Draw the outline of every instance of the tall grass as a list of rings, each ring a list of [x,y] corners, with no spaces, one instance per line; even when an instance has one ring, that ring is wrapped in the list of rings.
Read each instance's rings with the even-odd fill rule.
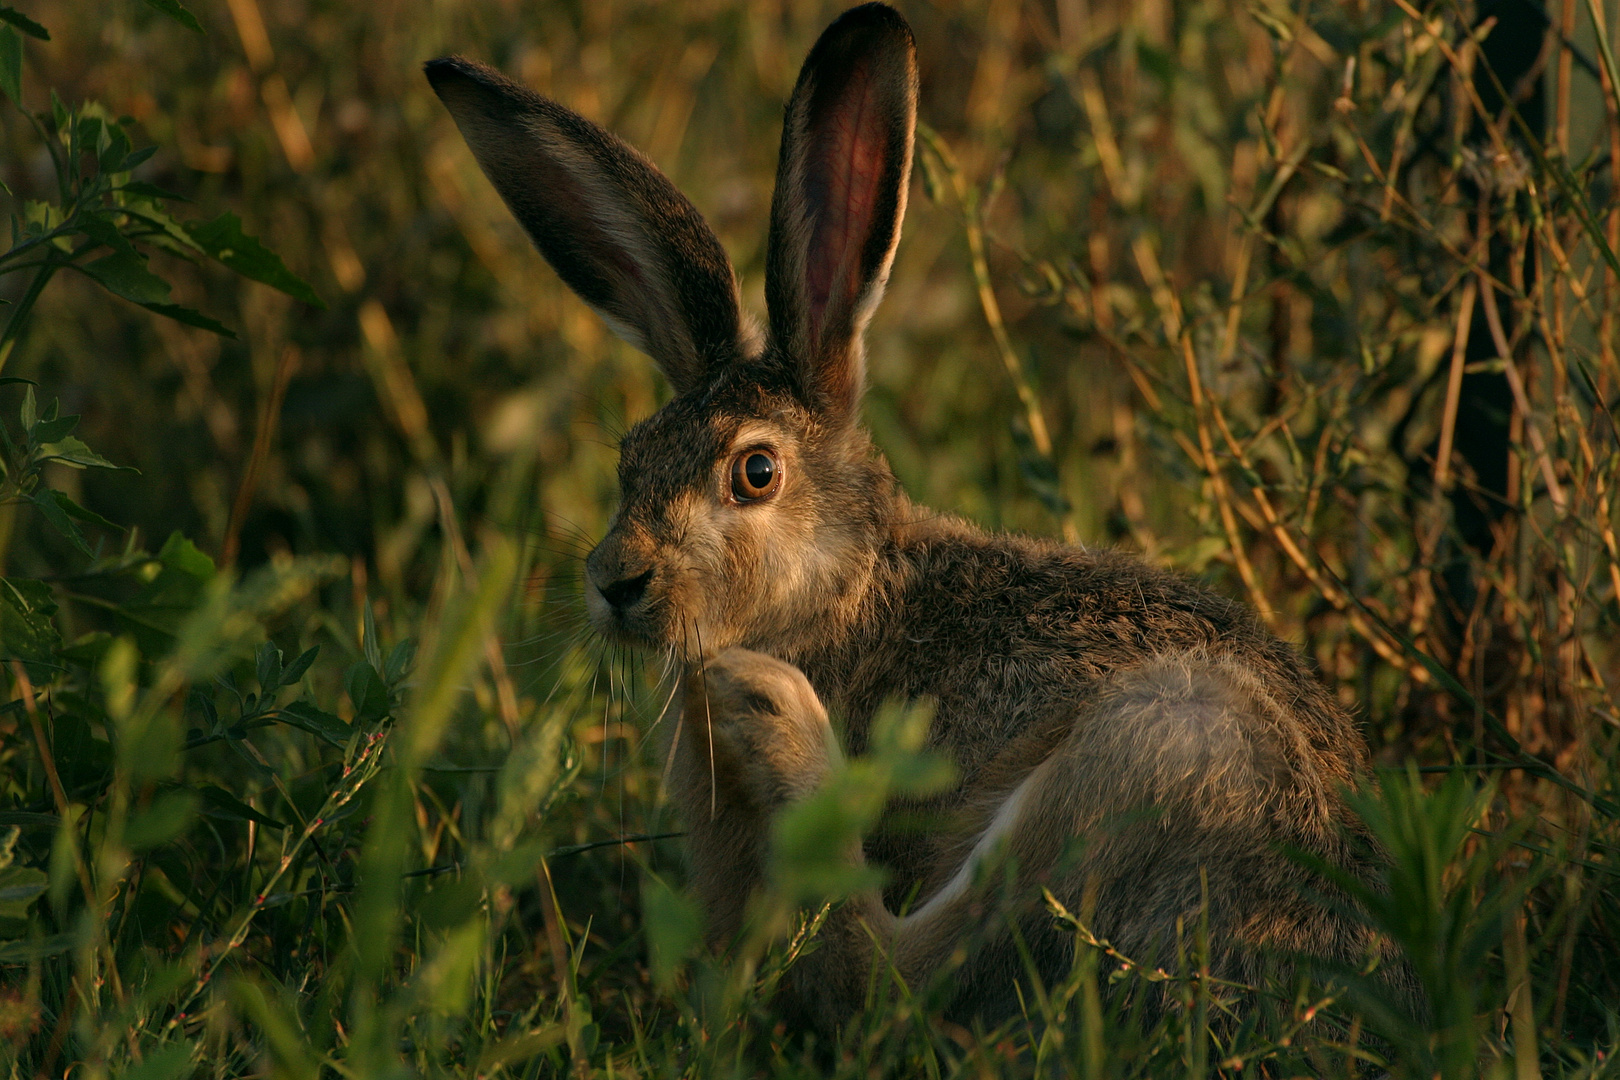
[[[485,183],[419,73],[420,61],[453,50],[488,60],[642,146],[694,198],[731,250],[752,308],[762,310],[763,232],[781,114],[799,60],[838,4],[196,1],[197,33],[146,4],[29,4],[50,41],[20,36],[23,112],[4,110],[1,201],[24,224],[60,202],[50,101],[97,101],[158,153],[129,175],[192,200],[169,208],[191,225],[231,211],[321,298],[157,250],[148,263],[184,304],[235,337],[154,315],[65,270],[32,299],[26,274],[0,274],[0,294],[33,315],[5,332],[2,375],[37,382],[31,421],[22,384],[0,385],[9,436],[82,413],[77,435],[121,472],[37,461],[36,482],[121,527],[73,517],[84,552],[37,502],[0,504],[0,660],[0,1057],[11,1075],[927,1075],[1606,1076],[1620,1047],[1620,700],[1619,430],[1620,106],[1611,2],[998,0],[903,5],[919,36],[923,85],[919,185],[890,289],[872,330],[867,422],[915,497],[990,525],[1126,546],[1247,600],[1359,711],[1385,775],[1357,804],[1392,856],[1388,891],[1364,896],[1367,914],[1407,956],[1429,1005],[1413,1020],[1359,972],[1318,972],[1294,985],[1244,989],[1203,977],[1195,926],[1175,970],[1146,969],[1089,934],[1087,912],[1053,911],[1076,932],[1075,973],[995,1029],[945,1019],[937,988],[873,985],[873,1007],[832,1047],[784,1030],[769,992],[844,881],[816,856],[862,821],[835,799],[801,808],[774,879],[781,939],[703,952],[648,730],[662,703],[659,670],[588,635],[578,598],[579,560],[611,511],[615,437],[667,395],[656,374],[554,280]],[[896,714],[882,750],[839,781],[866,792],[928,782],[913,719]]]

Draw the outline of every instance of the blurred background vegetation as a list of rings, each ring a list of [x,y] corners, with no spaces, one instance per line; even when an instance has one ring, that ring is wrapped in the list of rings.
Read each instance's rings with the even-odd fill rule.
[[[1270,1035],[1207,1026],[1207,986],[1153,1031],[1093,1019],[1079,981],[1022,1034],[969,1032],[885,1008],[829,1060],[782,1036],[748,973],[694,958],[676,839],[613,841],[672,831],[646,735],[658,672],[589,638],[579,602],[579,562],[611,511],[616,438],[669,394],[653,369],[558,283],[498,201],[419,72],[422,61],[453,51],[487,61],[627,138],[687,191],[731,251],[749,306],[763,310],[763,241],[783,101],[835,3],[203,0],[192,4],[117,2],[24,4],[49,41],[14,28],[23,111],[5,108],[0,163],[8,214],[24,224],[61,199],[51,104],[97,102],[155,154],[128,175],[182,197],[168,212],[193,225],[232,211],[322,302],[162,245],[141,248],[173,296],[234,336],[142,311],[78,272],[57,273],[6,347],[2,376],[31,379],[117,471],[44,464],[42,482],[127,531],[86,522],[87,555],[34,506],[0,505],[0,572],[19,586],[3,627],[8,687],[0,725],[0,983],[0,1030],[13,1073],[377,1075],[398,1069],[488,1075],[926,1070],[938,1074],[1353,1073],[1369,1061],[1402,1075],[1596,1075],[1613,1066],[1620,997],[1620,890],[1616,886],[1620,553],[1616,540],[1620,130],[1612,51],[1614,0],[938,0],[901,5],[917,32],[923,81],[917,186],[888,296],[871,327],[867,422],[913,497],[987,525],[1133,549],[1255,604],[1276,633],[1303,646],[1364,720],[1380,764],[1427,770],[1386,781],[1385,840],[1420,880],[1386,927],[1421,963],[1434,1014],[1414,1027],[1349,994],[1283,997]],[[15,312],[32,279],[6,272],[0,290]],[[25,387],[0,385],[0,417],[16,417]],[[38,656],[21,647],[18,626],[45,634]]]

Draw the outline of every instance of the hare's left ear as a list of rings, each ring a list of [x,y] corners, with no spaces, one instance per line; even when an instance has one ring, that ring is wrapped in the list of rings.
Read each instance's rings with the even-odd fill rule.
[[[735,274],[719,242],[692,204],[648,161],[611,134],[572,111],[517,84],[481,64],[452,56],[427,63],[425,71],[489,179],[562,279],[622,337],[654,358],[679,394],[696,391],[745,351]]]
[[[809,404],[836,416],[852,417],[864,385],[862,331],[882,293],[893,260],[906,203],[914,137],[917,91],[915,48],[911,30],[900,14],[882,3],[869,3],[846,12],[822,34],[806,61],[787,109],[768,242],[766,293],[772,337],[800,368]]]

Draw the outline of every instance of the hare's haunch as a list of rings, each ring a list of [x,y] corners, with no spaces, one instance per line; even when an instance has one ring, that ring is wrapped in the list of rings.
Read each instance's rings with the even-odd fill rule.
[[[720,244],[691,204],[641,155],[587,120],[478,64],[455,58],[432,61],[426,71],[489,178],[560,276],[622,336],[654,357],[676,396],[623,439],[620,507],[587,563],[590,616],[606,636],[673,653],[692,674],[670,771],[670,794],[686,817],[693,882],[717,942],[735,934],[764,869],[772,813],[818,789],[838,752],[825,710],[844,715],[846,750],[862,753],[876,709],[887,699],[933,699],[932,745],[955,760],[959,783],[905,816],[931,812],[941,828],[923,837],[882,824],[849,859],[883,864],[892,886],[840,905],[821,926],[820,944],[791,967],[788,993],[810,1023],[833,1028],[861,1006],[879,953],[910,985],[926,982],[964,946],[969,955],[956,976],[958,1012],[999,1012],[1013,1002],[1024,943],[1043,978],[1067,973],[1074,944],[1037,903],[1043,886],[1074,911],[1089,903],[1095,932],[1143,961],[1170,962],[1178,928],[1207,913],[1213,967],[1231,978],[1255,977],[1262,958],[1303,954],[1357,963],[1376,946],[1356,923],[1308,898],[1323,887],[1284,853],[1290,848],[1362,875],[1339,792],[1365,765],[1362,736],[1294,649],[1269,636],[1247,609],[1126,556],[984,531],[909,503],[859,422],[865,324],[882,292],[900,234],[911,164],[917,83],[912,33],[892,8],[868,3],[838,18],[810,51],[787,109],[767,254],[768,332],[757,335],[742,315],[734,275]],[[1017,878],[990,890],[980,867],[993,856]]]

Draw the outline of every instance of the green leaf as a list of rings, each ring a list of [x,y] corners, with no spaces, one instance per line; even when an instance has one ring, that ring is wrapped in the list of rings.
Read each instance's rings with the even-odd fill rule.
[[[75,266],[115,294],[143,306],[166,303],[170,290],[169,284],[147,269],[146,260],[132,249],[128,251],[119,251],[87,264]]]
[[[37,400],[35,396],[32,383],[27,389],[20,409],[20,424],[25,432],[31,432],[35,427],[38,421]]]
[[[145,181],[133,180],[112,190],[144,198],[164,200],[189,201],[185,197]],[[126,170],[134,166],[126,162]],[[137,151],[135,156],[146,152]]]
[[[221,337],[232,340],[236,339],[235,333],[223,324],[192,309],[172,304],[149,303],[141,305],[148,310],[184,324],[207,330]]]
[[[48,879],[44,872],[34,868],[13,866],[0,869],[0,917],[26,918],[28,907],[47,889]]]
[[[69,435],[77,425],[80,419],[78,414],[39,421],[34,430],[30,433],[37,443],[48,443],[55,442]]]
[[[235,214],[227,212],[208,222],[189,229],[190,235],[208,255],[242,276],[266,284],[313,306],[325,309],[325,305],[310,285],[290,272],[279,257],[254,238],[243,233],[240,220]]]
[[[385,683],[391,687],[396,686],[409,670],[415,654],[415,642],[409,638],[401,640],[391,649],[386,661],[383,673]]]
[[[53,460],[81,468],[92,468],[116,469],[120,468],[97,454],[76,437],[70,436],[39,447],[37,461]]]
[[[319,646],[314,646],[301,654],[283,669],[280,679],[280,686],[294,685],[300,681],[315,659],[319,651]]]
[[[63,933],[31,941],[21,940],[0,944],[0,964],[20,965],[55,956],[70,950],[77,944],[77,935],[73,933]]]
[[[338,717],[307,702],[296,701],[280,709],[273,715],[285,723],[315,735],[338,747],[346,746],[354,730]]]
[[[167,15],[187,28],[200,33],[206,33],[194,15],[185,8],[176,0],[146,0],[147,5]]]
[[[165,568],[172,569],[204,582],[210,580],[216,571],[213,560],[177,531],[171,534],[157,556]]]
[[[127,172],[136,168],[155,155],[158,149],[157,145],[150,145],[130,152],[108,171],[113,172]]]
[[[114,760],[113,750],[108,740],[96,738],[88,722],[75,714],[60,714],[51,720],[51,739],[54,752],[63,783],[70,791],[82,787],[104,785],[109,778]]]
[[[643,924],[648,946],[650,966],[655,985],[667,991],[674,988],[676,974],[681,964],[697,951],[702,939],[702,920],[700,912],[692,900],[674,890],[656,875],[649,874],[643,890]]]
[[[148,1052],[141,1063],[119,1074],[117,1080],[178,1080],[190,1071],[192,1048],[186,1044],[178,1044]],[[158,0],[147,0],[154,6],[158,6]]]
[[[375,721],[387,715],[389,711],[388,694],[386,686],[374,667],[368,661],[360,660],[351,666],[345,678],[345,688],[353,705],[357,722]]]
[[[53,617],[57,609],[50,587],[46,583],[33,579],[19,578],[15,579],[0,579],[0,658],[24,660],[29,666],[31,677],[38,678],[48,673],[48,666],[53,665],[55,649],[61,641]]]
[[[381,651],[374,618],[372,605],[367,602],[362,605],[362,647],[365,658],[379,672],[385,667]]]
[[[4,22],[39,40],[47,41],[51,40],[48,32],[43,26],[10,7],[0,7],[0,22]]]
[[[244,803],[217,786],[204,784],[196,789],[202,797],[201,811],[204,815],[229,820],[251,821],[274,828],[285,828],[286,824],[263,813]]]
[[[527,1062],[551,1049],[566,1039],[567,1029],[563,1024],[557,1023],[535,1031],[507,1035],[488,1045],[480,1052],[475,1069],[476,1075],[487,1075],[505,1066]]]
[[[262,696],[268,698],[281,686],[282,662],[282,653],[272,642],[266,641],[256,650],[256,674]]]
[[[143,650],[150,655],[165,652],[174,646],[173,637],[202,600],[205,587],[214,575],[213,561],[177,532],[172,534],[157,556],[162,569],[140,592],[119,606],[115,613],[137,637]]]
[[[21,93],[22,40],[10,24],[0,26],[0,88],[18,108],[22,108]]]
[[[68,516],[52,496],[54,492],[49,489],[42,489],[30,496],[30,500],[52,526],[86,556],[93,554],[80,530]]]
[[[128,136],[120,124],[108,122],[105,127],[107,137],[106,144],[98,155],[98,164],[103,173],[112,173],[122,171],[123,164],[127,158],[131,156],[131,146]]]
[[[63,492],[52,490],[50,493],[56,503],[72,518],[107,529],[123,532],[123,527],[96,513],[81,506]]]
[[[160,793],[147,808],[132,817],[127,827],[125,839],[132,849],[141,850],[157,846],[181,835],[195,817],[201,798],[196,791],[176,788]]]

